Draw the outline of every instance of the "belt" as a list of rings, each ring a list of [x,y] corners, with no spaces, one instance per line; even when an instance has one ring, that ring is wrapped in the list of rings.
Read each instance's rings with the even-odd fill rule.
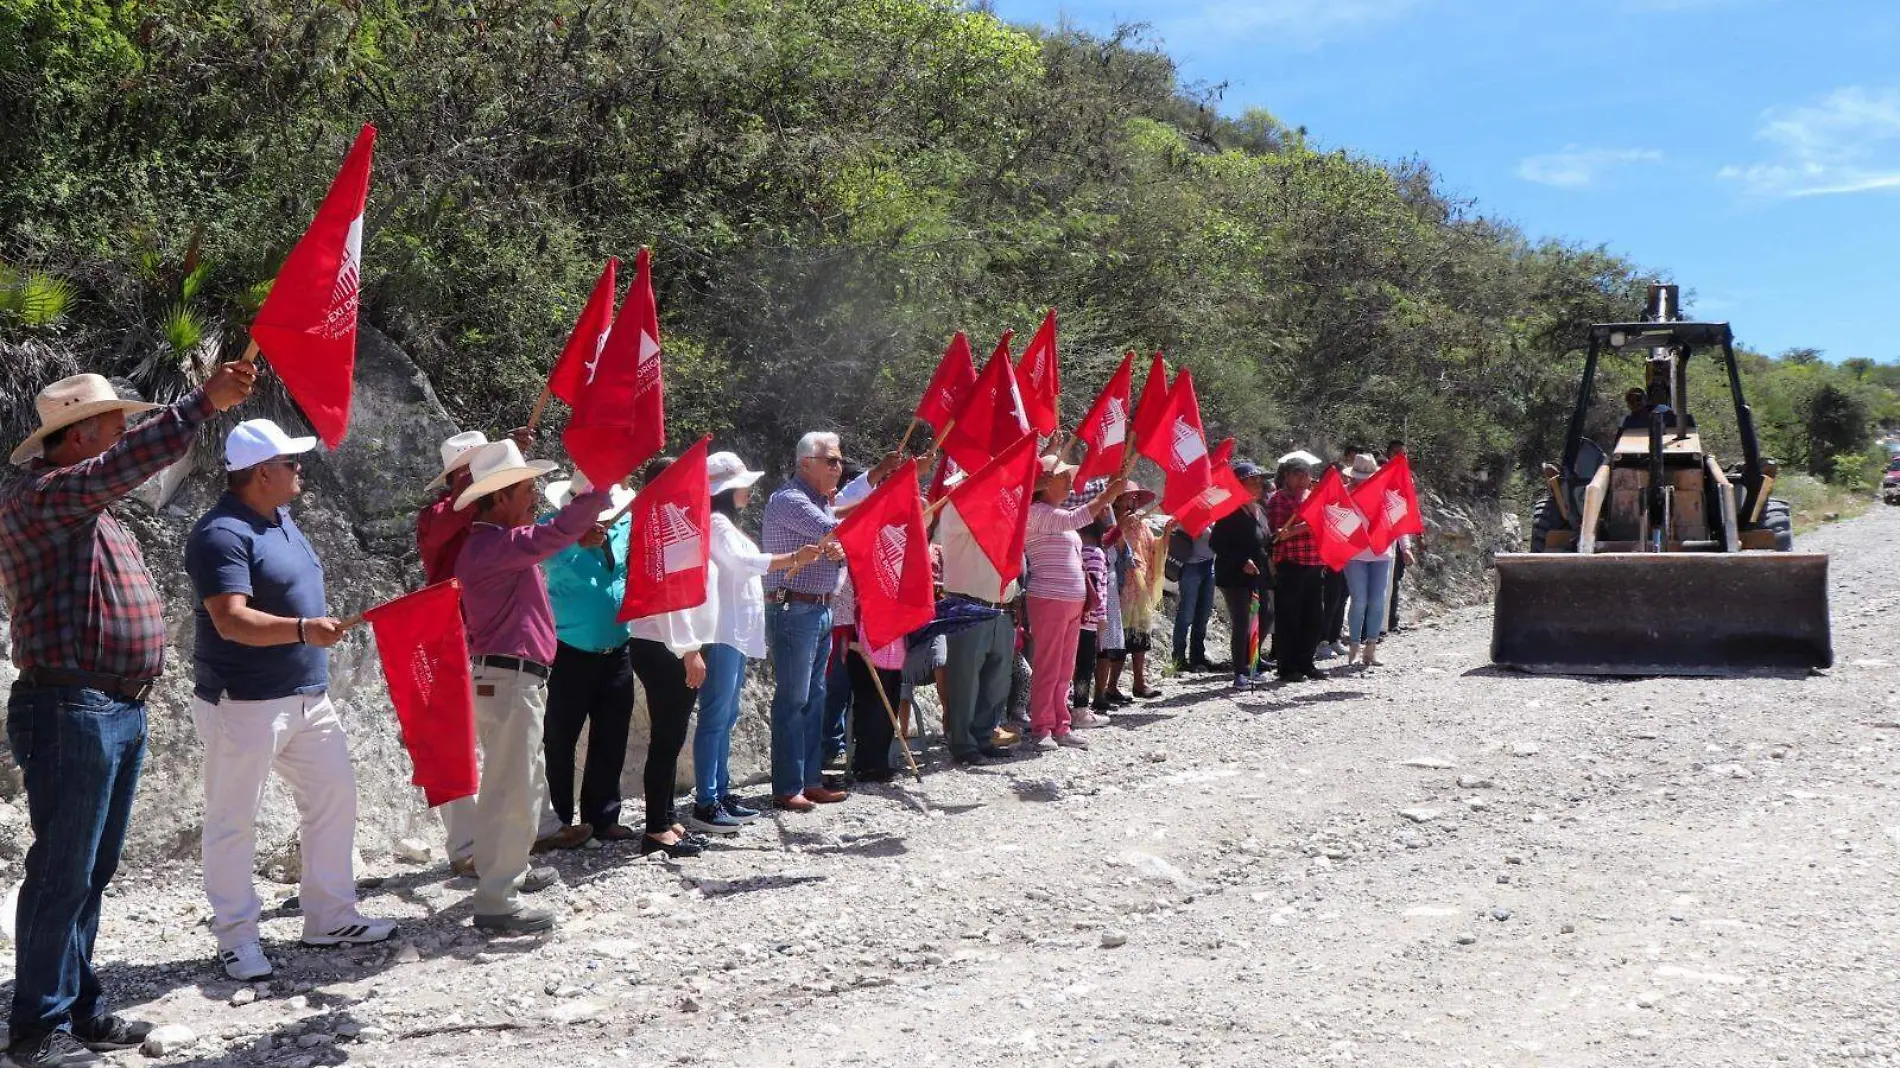
[[[472,657],[474,665],[491,667],[528,673],[544,680],[552,673],[550,667],[528,659],[507,655],[484,654]]]
[[[27,688],[50,687],[77,687],[91,689],[134,703],[144,702],[156,682],[152,679],[137,680],[110,674],[50,668],[27,668],[20,673],[16,684]]]
[[[959,593],[951,593],[947,595],[963,602],[1006,612],[1010,610],[1010,604],[1002,602],[993,602],[979,598]]]
[[[792,602],[828,605],[831,601],[831,595],[825,594],[813,594],[790,590],[782,588],[773,592],[772,598],[773,602],[781,605]]]

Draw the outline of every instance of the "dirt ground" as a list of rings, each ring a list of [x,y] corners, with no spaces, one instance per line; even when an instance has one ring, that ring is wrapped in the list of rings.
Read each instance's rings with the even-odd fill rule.
[[[1089,734],[1094,745],[970,771],[933,766],[922,786],[873,787],[819,813],[769,820],[697,861],[668,864],[609,849],[560,855],[565,885],[544,895],[566,918],[553,938],[487,941],[468,927],[469,881],[444,882],[442,864],[395,867],[363,907],[405,920],[400,944],[338,953],[295,948],[298,920],[280,915],[266,925],[278,980],[242,991],[216,970],[194,868],[126,872],[109,904],[98,956],[130,1012],[189,1027],[198,1038],[165,1064],[570,1065],[1705,1065],[1900,1064],[1897,874],[1900,852],[1893,755],[1900,736],[1899,509],[1883,508],[1805,539],[1832,554],[1836,669],[1807,679],[1626,681],[1528,677],[1487,668],[1488,611],[1470,609],[1405,632],[1387,645],[1388,667],[1234,697],[1216,676],[1171,682],[1166,697]]]

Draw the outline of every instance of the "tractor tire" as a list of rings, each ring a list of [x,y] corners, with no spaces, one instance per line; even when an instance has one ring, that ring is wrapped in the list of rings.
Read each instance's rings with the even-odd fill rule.
[[[1530,551],[1534,553],[1546,552],[1547,534],[1553,531],[1568,529],[1569,525],[1564,519],[1551,494],[1545,493],[1538,500],[1533,509],[1532,518]]]
[[[1794,545],[1791,507],[1784,499],[1769,498],[1763,510],[1761,528],[1774,532],[1776,551],[1785,552],[1793,551]]]

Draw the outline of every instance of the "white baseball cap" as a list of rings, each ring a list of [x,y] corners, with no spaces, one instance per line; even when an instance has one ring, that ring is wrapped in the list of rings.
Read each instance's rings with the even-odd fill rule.
[[[225,464],[227,471],[244,470],[280,456],[302,454],[312,450],[318,440],[314,437],[290,437],[273,421],[266,419],[252,419],[240,423],[228,433],[225,443]]]

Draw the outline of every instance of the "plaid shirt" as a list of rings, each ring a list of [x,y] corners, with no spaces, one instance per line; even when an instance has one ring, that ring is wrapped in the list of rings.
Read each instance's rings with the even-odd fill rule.
[[[1309,527],[1302,524],[1293,531],[1275,542],[1272,557],[1275,562],[1320,567],[1323,563],[1318,550],[1317,540]],[[1272,494],[1266,502],[1268,527],[1277,534],[1293,521],[1305,499],[1305,494],[1295,497],[1291,491],[1282,489]]]
[[[42,458],[33,460],[22,475],[0,490],[0,579],[12,617],[12,659],[17,669],[46,668],[102,673],[137,680],[155,679],[162,671],[166,634],[160,599],[135,540],[106,508],[166,467],[186,456],[197,427],[214,412],[203,391],[197,390],[125,433],[120,442],[98,457],[57,469]]]
[[[770,555],[789,553],[818,542],[839,524],[839,520],[820,495],[801,478],[794,477],[769,497],[764,514],[761,531],[761,550]],[[822,558],[800,569],[788,582],[785,578],[787,571],[772,571],[763,577],[767,593],[782,589],[814,595],[833,595],[838,589],[841,564]]]

